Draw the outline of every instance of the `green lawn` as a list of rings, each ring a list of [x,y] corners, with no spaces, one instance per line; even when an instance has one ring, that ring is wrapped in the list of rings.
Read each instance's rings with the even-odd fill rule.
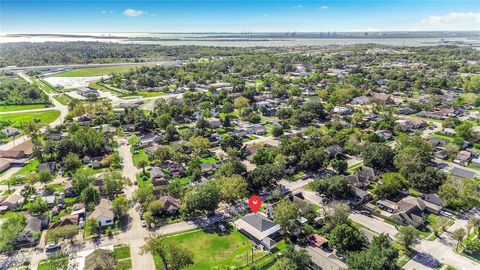
[[[166,242],[175,242],[189,249],[193,253],[193,257],[194,264],[184,269],[227,269],[240,267],[246,264],[247,254],[251,256],[252,248],[252,242],[245,236],[235,229],[230,233],[225,235],[221,235],[214,232],[207,232],[203,230],[197,230],[166,237]],[[257,259],[263,256],[265,253],[258,250],[254,250],[254,258]],[[157,269],[161,269],[161,260],[157,257],[155,261]]]
[[[130,247],[128,246],[123,245],[119,245],[114,247],[114,255],[117,260],[125,259],[130,258]]]
[[[63,105],[68,105],[70,102],[74,101],[72,100],[74,99],[69,96],[65,94],[61,94],[61,95],[54,96],[54,100],[55,99]]]
[[[64,192],[64,184],[62,183],[56,183],[52,184],[46,185],[56,191],[63,192]]]
[[[351,166],[347,169],[347,173],[348,172],[352,174],[359,168],[362,166],[363,166],[363,162],[361,162],[356,164],[355,164]]]
[[[53,265],[51,262],[51,260],[46,259],[40,261],[37,269],[40,270],[54,270],[58,269],[54,266],[57,264],[56,262],[55,265]],[[68,257],[63,257],[65,258],[58,259],[62,261],[62,264],[67,265],[68,263]]]
[[[33,172],[38,170],[39,162],[37,159],[34,159],[32,160],[21,168],[21,169],[14,174],[7,180],[1,181],[5,183],[9,180],[10,184],[14,184],[23,182],[24,178],[19,176],[25,176]]]
[[[141,140],[135,135],[131,136],[128,140],[128,144],[130,145],[133,145],[139,142]]]
[[[8,114],[0,115],[0,121],[4,121],[8,120],[12,122],[12,126],[19,127],[21,127],[22,123],[31,122],[35,120],[39,121],[43,124],[47,124],[52,122],[60,116],[60,111],[56,110],[48,110],[50,111],[34,112],[22,113]]]
[[[36,85],[45,92],[48,93],[56,93],[57,91],[56,89],[47,82],[42,80],[43,79],[39,79],[32,77],[30,77],[31,79],[34,83]]]
[[[212,156],[213,157],[209,157],[201,158],[200,161],[202,164],[206,163],[213,164],[217,163],[217,159],[216,158]]]
[[[430,136],[432,137],[442,139],[443,139],[449,142],[453,142],[455,139],[455,137],[454,136],[450,136],[438,133],[435,133]]]
[[[147,152],[143,149],[135,150],[136,151],[138,151],[138,153],[132,155],[133,159],[133,162],[135,166],[139,167],[139,164],[141,160],[146,160],[148,163],[148,156]]]
[[[165,94],[164,92],[154,91],[139,91],[138,94],[143,97],[153,97],[160,96]]]
[[[0,106],[0,112],[21,111],[24,110],[40,109],[49,107],[48,106],[48,104],[27,104],[25,105],[6,105]]]
[[[78,77],[97,76],[108,75],[112,73],[124,73],[128,72],[131,68],[139,67],[139,65],[122,65],[124,66],[120,66],[98,67],[92,68],[76,69],[72,70],[52,75],[52,76],[57,77]]]

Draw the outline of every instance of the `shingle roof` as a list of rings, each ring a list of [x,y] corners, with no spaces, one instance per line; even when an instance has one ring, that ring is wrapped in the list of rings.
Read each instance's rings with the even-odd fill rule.
[[[277,225],[277,224],[273,222],[273,221],[262,215],[257,213],[252,213],[245,215],[242,219],[247,223],[259,231],[263,232]]]

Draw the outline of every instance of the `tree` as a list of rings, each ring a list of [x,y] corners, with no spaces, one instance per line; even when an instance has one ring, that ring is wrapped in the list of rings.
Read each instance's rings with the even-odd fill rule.
[[[105,192],[108,196],[112,196],[117,193],[121,192],[125,185],[127,185],[131,184],[131,182],[129,178],[125,177],[118,171],[114,171],[106,175],[103,183],[103,187],[105,191]]]
[[[127,215],[127,211],[130,209],[130,205],[128,200],[127,198],[122,196],[117,196],[112,202],[112,210],[117,218],[121,218],[126,216]]]
[[[415,227],[411,226],[402,226],[398,231],[397,237],[398,241],[402,244],[407,251],[408,251],[414,246],[419,243],[420,243],[420,236],[419,232]]]
[[[313,264],[311,257],[305,249],[296,250],[290,245],[285,252],[283,257],[278,260],[275,266],[277,270],[299,270],[310,269]]]
[[[141,204],[147,203],[153,200],[153,192],[151,188],[145,187],[140,187],[135,191],[134,198]]]
[[[356,252],[352,252],[347,255],[347,263],[349,267],[348,269],[355,270],[394,270],[398,268],[396,264],[398,257],[398,251],[392,246],[388,235],[384,234],[380,234],[379,236],[374,236],[372,241],[368,248],[364,250]]]
[[[89,186],[82,191],[80,195],[80,201],[84,202],[87,206],[89,209],[93,209],[100,199],[100,196],[98,191],[93,186]]]
[[[432,229],[433,229],[434,234],[437,236],[443,232],[446,228],[448,225],[449,219],[445,217],[441,216],[437,218],[437,220],[434,225]]]
[[[400,195],[400,191],[404,189],[408,188],[408,183],[406,179],[402,175],[398,173],[385,173],[382,177],[382,181],[376,187],[374,191],[380,198],[386,198],[391,199],[396,197]]]
[[[319,149],[311,148],[313,149],[308,149],[305,153],[301,155],[301,159],[299,165],[304,169],[310,171],[315,171],[322,167],[325,159],[324,150],[323,148]]]
[[[158,234],[145,239],[145,245],[141,247],[141,254],[150,253],[153,255],[159,256],[162,260],[163,268],[169,270],[179,270],[193,264],[193,255],[191,251],[183,247],[176,243],[166,243],[165,238],[161,235]]]
[[[219,189],[220,193],[221,200],[230,203],[234,203],[238,200],[245,198],[247,195],[247,188],[248,184],[244,177],[240,175],[233,175],[229,177],[226,176],[216,179],[216,183]]]
[[[82,162],[77,154],[73,153],[69,153],[64,157],[63,162],[63,168],[66,173],[69,174],[73,173],[76,170],[81,167],[83,163]]]
[[[92,176],[84,172],[79,171],[75,173],[72,178],[72,185],[75,190],[76,193],[79,194],[86,188],[90,186],[95,180],[96,179]]]
[[[88,256],[88,260],[85,260],[85,263],[84,270],[111,270],[116,269],[116,263],[117,263],[114,257],[113,251],[104,249],[96,249]]]
[[[10,217],[4,220],[4,221],[0,226],[0,252],[7,252],[12,251],[15,244],[17,243],[18,235],[24,228],[26,224],[26,220],[24,214],[15,213]]]
[[[394,154],[393,150],[387,145],[379,143],[369,143],[364,149],[361,154],[363,159],[364,166],[369,166],[373,168],[378,170],[383,171],[387,170],[392,167]]]
[[[337,225],[330,233],[329,246],[336,249],[339,252],[344,254],[345,252],[360,250],[366,242],[365,238],[358,229],[347,224]]]
[[[243,144],[243,140],[239,135],[235,134],[231,135],[228,135],[221,139],[220,145],[223,151],[227,151],[228,147],[229,148],[237,149],[238,150],[242,148]]]
[[[79,228],[78,226],[74,225],[68,225],[64,226],[61,226],[53,229],[49,229],[47,235],[47,241],[58,242],[58,240],[62,239],[71,239],[78,234]]]
[[[273,149],[267,148],[260,148],[253,156],[253,163],[257,165],[262,165],[266,164],[273,163],[274,159],[274,154]]]
[[[38,179],[40,182],[45,184],[46,183],[50,182],[52,179],[53,178],[49,171],[43,171],[38,173]]]
[[[193,218],[203,214],[214,211],[217,207],[220,200],[220,193],[219,189],[216,184],[212,182],[208,182],[203,185],[199,185],[194,187],[185,193],[181,201],[181,213],[187,218]]]
[[[87,219],[84,226],[86,227],[84,228],[89,228],[91,235],[94,235],[99,233],[99,225],[96,219],[94,218],[91,218]]]
[[[329,176],[319,179],[314,180],[310,185],[315,191],[325,195],[327,198],[340,200],[341,199],[347,199],[351,198],[354,194],[353,188],[349,185],[348,180],[343,176],[337,175],[335,176]]]
[[[465,246],[465,251],[470,254],[475,255],[479,254],[480,252],[480,238],[476,238],[468,241]]]
[[[42,214],[46,212],[49,208],[47,202],[41,198],[39,197],[38,197],[32,202],[31,206],[30,211],[35,214]]]
[[[452,232],[452,238],[457,241],[456,249],[460,244],[461,246],[461,244],[463,240],[466,235],[466,232],[464,228],[459,228]]]
[[[188,146],[193,149],[192,150],[193,154],[196,156],[207,153],[210,147],[210,143],[208,139],[198,136],[194,137],[191,137],[188,142]]]
[[[272,135],[276,138],[277,138],[283,135],[284,134],[284,130],[283,127],[279,126],[274,126],[272,129]]]
[[[242,96],[238,97],[234,100],[234,107],[239,110],[241,111],[244,108],[246,108],[250,106],[249,104],[249,100],[246,98]]]
[[[298,227],[297,223],[297,219],[300,215],[300,212],[296,204],[288,200],[283,200],[276,204],[273,214],[273,219],[276,223],[280,225],[281,230],[285,233],[294,233]]]
[[[338,159],[334,159],[330,161],[330,163],[333,169],[337,171],[338,174],[343,174],[347,171],[348,167],[348,163],[344,160]]]
[[[144,175],[145,173],[145,168],[148,164],[148,160],[144,159],[140,159],[142,160],[139,160],[138,165],[141,169],[142,167],[142,171]]]
[[[271,188],[275,186],[277,180],[280,180],[283,175],[283,170],[281,166],[276,164],[266,164],[264,165],[257,166],[254,170],[250,172],[247,179],[250,187],[255,188]]]

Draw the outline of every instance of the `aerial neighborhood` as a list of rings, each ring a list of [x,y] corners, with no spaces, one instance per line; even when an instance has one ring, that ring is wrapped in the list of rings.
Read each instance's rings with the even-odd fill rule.
[[[97,67],[49,67],[34,55],[27,57],[31,45],[17,44],[15,54],[26,56],[22,66],[45,65],[39,68],[3,67],[0,84],[0,269],[379,269],[480,269],[480,51],[464,46],[427,46],[421,47],[362,45],[286,48],[244,48],[176,47],[175,56],[164,62],[140,61],[142,54],[153,55],[169,47],[160,47],[150,53],[148,46],[136,45],[138,56],[129,56],[127,45],[79,43],[45,43],[42,53],[52,64],[63,65],[61,54],[88,57],[81,44],[96,52],[93,64],[109,57],[106,48],[115,49],[119,59],[132,63]],[[259,211],[250,211],[248,197],[258,195],[263,200]],[[71,63],[84,63],[72,58]]]

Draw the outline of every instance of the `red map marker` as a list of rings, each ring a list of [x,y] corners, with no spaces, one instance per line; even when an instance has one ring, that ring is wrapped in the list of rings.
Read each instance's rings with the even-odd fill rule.
[[[262,200],[260,196],[254,195],[249,198],[249,205],[251,209],[252,212],[256,213],[260,209],[262,202]]]

